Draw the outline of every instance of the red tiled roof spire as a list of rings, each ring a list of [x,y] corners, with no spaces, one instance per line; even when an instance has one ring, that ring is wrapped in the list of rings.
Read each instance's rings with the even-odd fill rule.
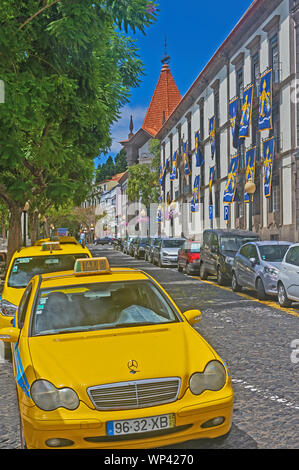
[[[173,78],[168,64],[164,63],[162,67],[160,75],[143,123],[142,128],[154,136],[160,129],[169,116],[181,100],[181,95]]]

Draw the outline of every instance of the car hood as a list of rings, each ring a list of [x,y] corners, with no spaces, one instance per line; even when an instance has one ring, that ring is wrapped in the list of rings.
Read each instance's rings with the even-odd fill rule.
[[[215,353],[205,340],[186,322],[179,322],[174,324],[137,327],[97,332],[82,332],[74,334],[39,336],[28,338],[32,361],[37,377],[48,380],[58,387],[71,387],[77,392],[81,400],[90,405],[90,400],[86,391],[88,387],[118,382],[167,377],[180,377],[182,381],[182,391],[186,388],[190,375],[196,371],[202,371],[207,363],[216,357]],[[136,360],[138,365],[136,374],[131,374],[128,366],[129,360]]]
[[[263,262],[264,266],[265,266],[269,268],[275,268],[279,270],[281,265],[281,262],[264,262],[266,261]]]

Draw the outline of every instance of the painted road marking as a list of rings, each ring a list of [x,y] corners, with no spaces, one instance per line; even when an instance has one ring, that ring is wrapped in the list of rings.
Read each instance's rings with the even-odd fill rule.
[[[293,316],[299,317],[299,313],[295,312],[293,309],[280,307],[280,305],[273,301],[265,301],[254,298],[244,293],[238,292],[233,292],[231,288],[219,285],[214,282],[206,280],[202,280],[200,277],[196,276],[192,276],[193,278],[198,279],[202,282],[208,284],[212,285],[230,292],[232,292],[237,295],[249,300],[260,303],[269,307],[275,308],[276,309]]]

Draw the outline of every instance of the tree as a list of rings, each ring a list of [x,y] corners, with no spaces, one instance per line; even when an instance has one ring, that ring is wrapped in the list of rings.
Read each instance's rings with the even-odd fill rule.
[[[149,144],[149,148],[153,158],[150,166],[142,164],[137,164],[130,166],[128,170],[129,173],[127,195],[131,201],[140,201],[148,208],[152,202],[157,204],[160,190],[158,180],[160,161],[160,141],[156,139],[152,139]]]
[[[126,157],[126,152],[122,149],[115,157],[114,162],[112,157],[110,155],[104,164],[99,165],[96,171],[96,182],[100,182],[105,180],[110,179],[115,175],[126,171],[128,167]]]
[[[100,152],[107,151],[111,144],[110,131],[111,125],[119,116],[119,110],[128,100],[130,88],[138,86],[143,69],[135,42],[121,31],[145,30],[156,18],[149,5],[155,9],[154,3],[142,0],[44,0],[40,3],[35,0],[3,0],[0,5],[0,75],[6,86],[6,103],[0,107],[0,197],[10,210],[10,221],[8,247],[8,259],[21,243],[21,215],[26,199],[34,203],[45,195],[46,199],[58,203],[73,196],[78,199],[79,195],[83,196],[82,184],[90,185],[93,176],[92,161]]]

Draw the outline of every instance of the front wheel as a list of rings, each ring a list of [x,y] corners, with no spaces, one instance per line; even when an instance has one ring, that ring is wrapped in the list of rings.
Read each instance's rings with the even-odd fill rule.
[[[278,286],[278,300],[281,307],[290,307],[292,303],[288,298],[287,295],[286,291],[282,283],[281,282]]]
[[[236,275],[233,271],[232,276],[232,289],[234,292],[238,292],[241,291],[241,287],[238,283],[237,280]]]
[[[204,267],[204,265],[202,262],[200,265],[200,277],[202,280],[206,280],[208,277],[207,273]]]
[[[266,296],[265,289],[262,280],[259,278],[258,278],[256,286],[257,292],[257,296],[259,300],[265,300]]]

